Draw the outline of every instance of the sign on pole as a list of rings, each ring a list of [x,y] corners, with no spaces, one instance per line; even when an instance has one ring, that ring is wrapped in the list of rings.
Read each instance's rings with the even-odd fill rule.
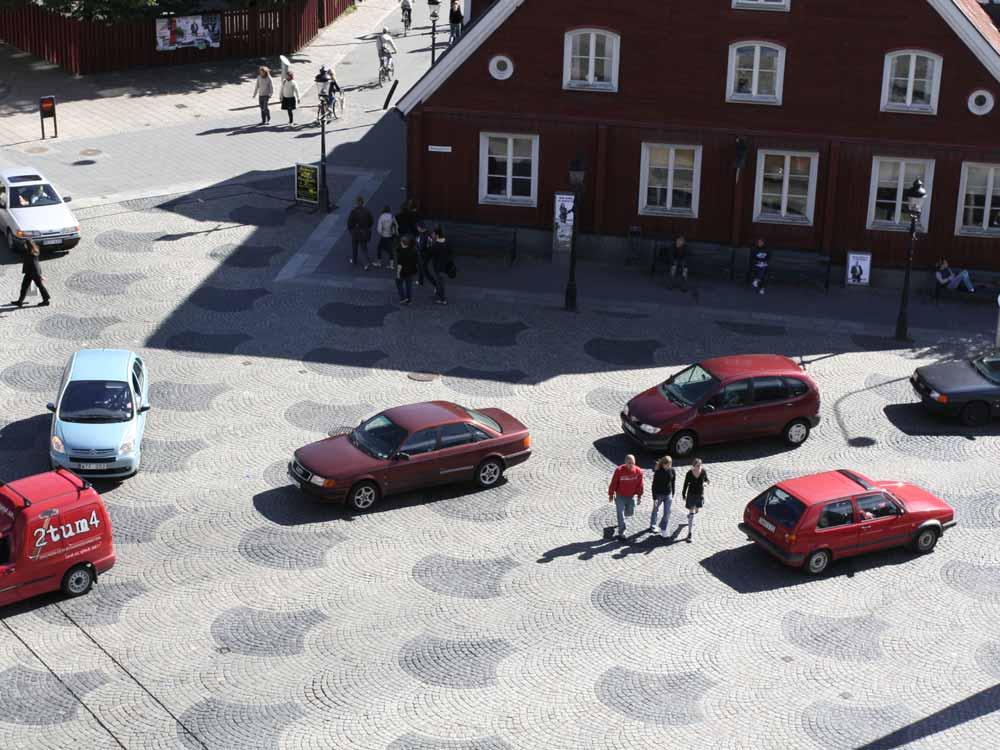
[[[295,168],[295,201],[300,202],[318,205],[319,201],[319,167],[314,164],[310,164],[296,163]]]
[[[45,124],[45,120],[49,118],[53,118],[54,128],[54,137],[58,137],[58,128],[56,112],[56,101],[53,95],[44,96],[39,99],[39,109],[42,139],[46,139]]]
[[[557,259],[563,255],[568,256],[571,250],[575,217],[575,194],[570,192],[556,192],[555,197],[553,243],[553,260]]]

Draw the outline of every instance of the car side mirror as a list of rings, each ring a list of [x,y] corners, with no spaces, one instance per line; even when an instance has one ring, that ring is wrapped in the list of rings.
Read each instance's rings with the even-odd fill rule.
[[[149,406],[151,405],[143,405],[138,409],[138,413],[142,414],[149,411],[151,407]]]
[[[64,203],[68,203],[72,201],[72,197],[70,196],[63,196],[63,201]]]
[[[54,403],[50,402],[46,404],[47,411],[48,410],[54,413],[56,410],[56,406]]]
[[[410,454],[405,452],[396,452],[393,457],[396,460],[401,460],[406,461],[411,458]]]
[[[716,406],[711,403],[705,403],[700,407],[700,412],[705,413],[710,413],[716,411]]]

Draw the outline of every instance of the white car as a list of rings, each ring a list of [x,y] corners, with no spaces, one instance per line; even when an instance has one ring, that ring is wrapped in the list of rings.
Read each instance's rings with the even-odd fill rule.
[[[15,252],[23,251],[27,240],[34,240],[44,249],[68,251],[80,242],[80,224],[66,204],[72,199],[68,196],[61,197],[52,185],[36,170],[24,166],[0,170],[0,228],[10,249]]]

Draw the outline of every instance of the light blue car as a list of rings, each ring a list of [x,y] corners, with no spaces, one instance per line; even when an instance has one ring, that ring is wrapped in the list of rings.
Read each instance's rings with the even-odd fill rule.
[[[72,356],[63,374],[56,403],[47,403],[47,408],[54,413],[50,437],[50,461],[53,468],[65,467],[82,476],[109,478],[130,477],[138,471],[141,459],[141,446],[149,403],[148,374],[142,359],[131,351],[107,349],[83,349]]]

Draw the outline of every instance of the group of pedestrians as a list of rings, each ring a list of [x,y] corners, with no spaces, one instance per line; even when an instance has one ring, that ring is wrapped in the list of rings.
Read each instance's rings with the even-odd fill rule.
[[[395,215],[387,204],[376,220],[366,205],[363,196],[358,196],[354,207],[348,217],[347,227],[350,233],[352,249],[350,263],[356,265],[363,261],[363,270],[367,271],[372,267],[389,269],[393,275],[401,304],[412,304],[413,285],[422,286],[428,281],[435,288],[434,302],[441,305],[447,305],[446,289],[447,281],[455,277],[457,271],[443,226],[438,225],[432,230],[420,215],[419,206],[415,200],[406,200]],[[374,230],[377,236],[376,259],[372,261],[368,250]]]
[[[269,108],[270,101],[274,94],[274,86],[269,68],[265,66],[259,66],[252,96],[257,98],[260,110],[261,120],[261,125],[268,125],[271,119]],[[289,69],[281,81],[279,94],[280,98],[281,109],[287,112],[289,125],[294,124],[294,111],[301,102],[301,92],[293,72]]]
[[[609,502],[615,502],[617,521],[617,540],[624,540],[626,528],[626,518],[634,515],[636,507],[641,502],[645,487],[644,474],[641,468],[637,466],[634,454],[625,456],[625,462],[615,469],[608,490]],[[657,461],[654,467],[651,492],[652,496],[652,507],[649,526],[649,533],[658,533],[663,537],[669,537],[668,527],[676,485],[676,473],[671,456],[665,455]],[[695,458],[684,479],[681,492],[687,514],[687,531],[686,542],[691,542],[694,519],[704,505],[705,486],[710,481],[700,458]]]

